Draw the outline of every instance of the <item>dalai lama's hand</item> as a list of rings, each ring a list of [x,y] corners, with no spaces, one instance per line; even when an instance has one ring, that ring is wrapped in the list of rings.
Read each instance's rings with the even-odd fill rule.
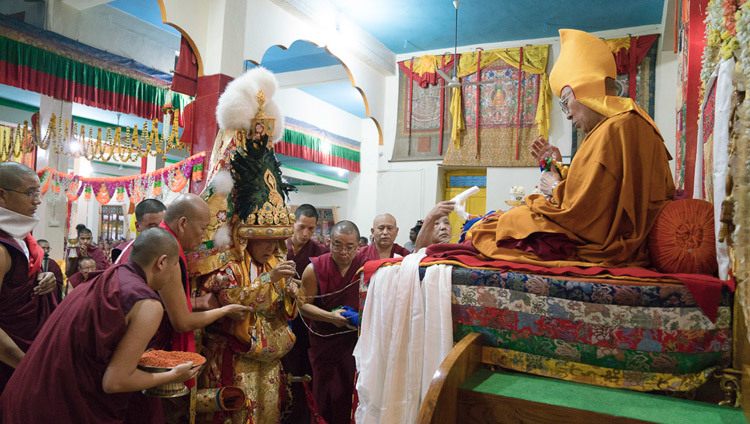
[[[556,184],[560,181],[559,175],[555,172],[544,171],[541,176],[539,188],[542,193],[549,197],[553,195],[554,188]]]
[[[44,295],[50,293],[55,289],[57,285],[55,277],[52,272],[46,272],[38,274],[37,279],[38,283],[33,289],[33,293],[37,295]]]
[[[541,137],[538,137],[531,145],[530,150],[530,154],[539,162],[547,158],[551,158],[556,160],[558,162],[562,162],[562,157],[559,149],[548,142],[548,141]]]

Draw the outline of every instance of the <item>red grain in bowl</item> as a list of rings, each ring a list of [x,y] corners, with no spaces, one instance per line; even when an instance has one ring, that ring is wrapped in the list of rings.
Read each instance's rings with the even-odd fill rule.
[[[151,351],[145,352],[138,361],[138,365],[160,368],[171,368],[189,361],[193,361],[194,366],[202,365],[206,360],[202,355],[192,352],[152,350]]]

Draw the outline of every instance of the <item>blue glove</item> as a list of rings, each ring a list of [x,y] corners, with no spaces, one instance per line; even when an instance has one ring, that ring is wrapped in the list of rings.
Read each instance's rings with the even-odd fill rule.
[[[345,310],[341,314],[341,316],[345,317],[351,326],[358,327],[359,325],[359,313],[355,311],[352,307],[347,306],[343,306],[339,309]]]

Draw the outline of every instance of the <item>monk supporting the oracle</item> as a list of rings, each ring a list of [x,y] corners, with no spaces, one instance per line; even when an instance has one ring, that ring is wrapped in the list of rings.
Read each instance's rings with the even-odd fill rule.
[[[631,99],[615,96],[612,84],[616,75],[615,61],[609,47],[595,36],[578,30],[561,30],[561,53],[550,75],[552,91],[559,97],[563,112],[573,125],[587,134],[568,169],[566,178],[554,170],[542,174],[540,190],[551,197],[551,202],[542,194],[532,194],[525,199],[525,204],[504,213],[493,214],[473,228],[468,234],[475,248],[485,255],[497,259],[551,266],[646,266],[649,262],[646,238],[663,206],[673,198],[675,189],[668,162],[671,158],[652,118]],[[543,146],[538,151],[554,151]]]
[[[108,269],[92,282],[76,289],[49,318],[14,374],[0,400],[3,423],[90,423],[121,422],[125,419],[130,397],[130,393],[163,384],[188,380],[198,374],[200,367],[192,368],[193,362],[188,362],[163,373],[148,373],[137,369],[136,365],[158,327],[163,313],[163,306],[157,291],[166,285],[179,270],[179,256],[177,243],[170,233],[164,229],[154,228],[143,232],[137,238],[128,262]]]
[[[315,207],[309,204],[302,204],[294,212],[296,220],[293,226],[293,234],[286,242],[288,260],[294,261],[296,269],[296,277],[300,278],[311,259],[329,252],[329,248],[311,238],[317,228],[319,215]],[[296,341],[291,350],[282,359],[282,364],[285,372],[294,376],[301,376],[308,375],[312,377],[312,369],[309,361],[308,350],[310,346],[308,333],[307,329],[302,321],[302,317],[298,315],[291,323],[292,330],[296,337]],[[301,384],[292,384],[292,406],[289,414],[284,419],[283,423],[292,424],[310,421],[308,408],[304,388]]]

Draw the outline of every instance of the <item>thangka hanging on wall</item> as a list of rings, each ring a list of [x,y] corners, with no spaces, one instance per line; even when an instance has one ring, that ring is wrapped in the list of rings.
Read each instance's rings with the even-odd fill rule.
[[[451,90],[441,87],[442,80],[433,70],[420,73],[419,66],[422,62],[427,62],[425,57],[416,59],[399,63],[399,91],[396,136],[392,158],[393,161],[432,160],[441,159],[450,138],[450,115],[448,111],[451,99]],[[445,71],[450,73],[450,67],[453,63],[452,56],[438,56]]]
[[[603,40],[611,47],[616,60],[618,76],[616,80],[618,91],[617,96],[632,97],[640,107],[647,111],[653,119],[655,108],[655,73],[658,45],[657,40],[659,35],[649,35],[645,36]],[[571,155],[573,157],[585,136],[582,131],[573,128]],[[636,70],[635,75],[631,76],[630,69],[635,66]],[[633,92],[631,85],[635,87]]]
[[[529,146],[539,134],[535,122],[540,89],[540,74],[522,73],[519,80],[519,69],[499,59],[481,70],[481,81],[496,81],[493,85],[463,87],[462,104],[465,128],[460,137],[460,143],[449,143],[443,164],[452,166],[495,167],[534,166],[536,162],[529,153]],[[464,81],[471,82],[477,80],[477,73],[465,77]],[[479,139],[479,146],[477,149],[477,135]],[[477,118],[480,126],[477,131]]]

